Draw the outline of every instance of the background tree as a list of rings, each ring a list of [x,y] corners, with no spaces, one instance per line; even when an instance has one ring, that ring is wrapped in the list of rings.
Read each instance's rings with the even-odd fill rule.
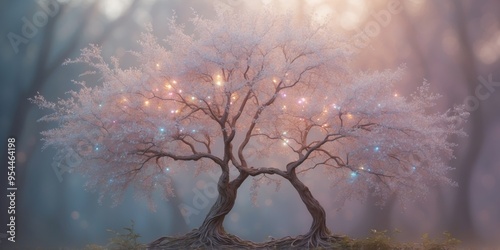
[[[429,183],[448,183],[446,160],[451,158],[453,144],[446,141],[450,135],[463,134],[459,126],[468,113],[459,108],[442,113],[429,113],[439,96],[430,93],[427,82],[409,99],[395,94],[393,84],[401,78],[402,70],[368,73],[357,73],[350,69],[345,40],[338,37],[330,26],[317,23],[310,16],[299,23],[290,22],[290,16],[273,14],[271,8],[261,12],[239,12],[219,9],[215,21],[196,16],[193,20],[194,33],[187,32],[174,19],[170,21],[171,34],[167,39],[167,45],[160,45],[151,33],[143,35],[141,52],[132,52],[140,66],[122,70],[118,59],[112,58],[110,64],[104,59],[98,46],[93,45],[82,51],[81,57],[67,63],[83,62],[94,69],[84,75],[98,73],[99,78],[89,79],[102,82],[102,86],[88,87],[85,82],[77,82],[82,88],[56,103],[49,102],[39,95],[33,101],[40,106],[55,111],[41,120],[60,122],[57,128],[43,132],[47,145],[62,151],[70,146],[83,160],[76,170],[88,177],[87,187],[100,190],[102,197],[108,194],[118,203],[127,187],[133,186],[138,194],[151,198],[154,190],[161,187],[166,197],[173,195],[170,176],[182,170],[185,162],[198,161],[197,167],[205,170],[215,165],[222,171],[218,183],[219,196],[200,227],[178,241],[164,238],[154,243],[172,247],[181,244],[192,246],[250,244],[226,233],[223,226],[224,219],[234,206],[238,188],[250,176],[265,175],[276,183],[280,181],[266,175],[278,175],[289,181],[298,193],[313,218],[309,233],[292,240],[280,240],[279,244],[291,244],[295,246],[320,246],[328,243],[330,236],[324,209],[297,175],[322,166],[327,172],[341,199],[364,196],[370,189],[383,198],[398,190],[407,199],[424,194]],[[247,162],[249,141],[257,141],[268,154],[281,157],[288,163],[279,168],[269,167],[264,160]],[[230,179],[231,169],[238,172],[237,177]],[[261,158],[267,155],[261,150]]]

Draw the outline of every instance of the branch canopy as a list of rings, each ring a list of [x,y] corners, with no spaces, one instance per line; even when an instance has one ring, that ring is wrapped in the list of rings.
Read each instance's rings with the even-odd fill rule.
[[[60,122],[56,128],[42,133],[48,146],[53,146],[61,152],[71,150],[84,160],[75,169],[89,178],[88,185],[118,197],[132,183],[138,191],[151,195],[153,189],[161,186],[167,195],[172,195],[170,176],[179,170],[182,162],[201,161],[197,166],[219,165],[226,172],[230,165],[250,175],[277,174],[285,177],[292,171],[300,173],[323,166],[334,186],[348,188],[346,194],[362,193],[374,188],[382,195],[395,190],[415,194],[426,188],[426,182],[451,182],[445,175],[450,168],[445,164],[452,156],[452,144],[447,141],[450,135],[462,133],[459,126],[468,114],[459,107],[444,113],[430,113],[438,96],[429,92],[429,84],[425,83],[408,99],[394,93],[394,84],[401,79],[402,70],[367,73],[355,73],[349,67],[348,42],[328,25],[316,23],[311,17],[304,22],[291,21],[293,16],[272,13],[271,9],[260,12],[237,12],[219,9],[214,20],[196,16],[191,20],[195,30],[189,33],[173,18],[169,23],[170,33],[164,44],[157,41],[150,29],[140,40],[141,50],[133,53],[137,60],[137,67],[122,69],[116,57],[106,62],[96,44],[83,49],[80,57],[66,63],[84,63],[92,69],[84,74],[98,74],[100,81],[90,87],[82,81],[80,90],[70,93],[70,97],[52,104],[39,95],[32,100],[41,107],[55,111],[40,120]],[[268,166],[266,161],[272,157],[281,157],[290,163],[280,166]],[[260,158],[251,160],[251,154],[258,154]]]

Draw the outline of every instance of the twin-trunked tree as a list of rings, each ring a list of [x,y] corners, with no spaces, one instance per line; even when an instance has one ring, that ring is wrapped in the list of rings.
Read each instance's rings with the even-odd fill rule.
[[[298,176],[301,172],[322,168],[329,174],[322,181],[331,182],[341,196],[365,195],[373,192],[383,198],[396,190],[409,197],[425,193],[427,184],[452,182],[445,176],[449,168],[445,162],[452,157],[452,144],[447,141],[450,135],[463,134],[459,127],[467,114],[458,108],[442,113],[429,112],[438,96],[430,93],[426,82],[409,99],[395,94],[394,83],[400,79],[401,70],[370,73],[355,73],[348,66],[348,41],[340,39],[328,25],[320,25],[311,20],[298,23],[287,16],[265,11],[258,13],[237,13],[230,11],[219,11],[215,19],[193,18],[194,31],[189,33],[174,21],[170,22],[171,33],[163,46],[149,33],[142,37],[142,51],[134,53],[140,66],[124,70],[120,68],[116,59],[112,59],[111,67],[103,58],[97,45],[84,49],[80,57],[72,62],[82,62],[90,66],[100,77],[101,86],[87,87],[83,82],[80,91],[70,93],[72,97],[52,103],[37,95],[33,101],[41,107],[55,111],[41,120],[60,122],[57,128],[43,132],[47,145],[62,150],[70,147],[84,159],[75,170],[88,177],[88,185],[118,200],[125,189],[131,185],[141,194],[148,196],[160,186],[167,196],[172,194],[170,179],[181,167],[187,167],[183,162],[195,161],[199,168],[217,166],[222,171],[218,183],[218,198],[200,227],[183,237],[183,241],[164,238],[152,245],[159,247],[243,245],[250,244],[226,233],[223,226],[224,218],[234,206],[238,188],[251,175],[288,180],[298,193],[313,218],[309,232],[285,243],[302,247],[327,245],[331,235],[325,221],[325,211]],[[260,152],[258,163],[247,160],[251,143],[260,145],[267,153]],[[263,164],[264,158],[276,156],[291,159],[276,168]],[[232,169],[239,173],[236,178],[229,175]]]

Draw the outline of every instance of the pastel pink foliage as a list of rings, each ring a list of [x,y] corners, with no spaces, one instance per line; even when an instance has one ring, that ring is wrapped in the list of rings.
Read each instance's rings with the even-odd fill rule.
[[[60,122],[57,128],[43,132],[46,144],[60,150],[70,147],[84,159],[76,170],[88,177],[88,186],[109,194],[118,201],[125,189],[131,185],[141,194],[149,195],[159,187],[168,196],[173,194],[170,176],[188,166],[182,162],[195,161],[197,167],[216,165],[227,160],[237,170],[272,168],[286,171],[287,163],[304,159],[297,169],[299,173],[322,167],[326,172],[324,179],[340,190],[343,197],[362,196],[373,190],[383,198],[394,191],[416,195],[424,193],[429,183],[452,183],[446,176],[450,168],[446,163],[452,156],[453,144],[448,141],[450,135],[464,135],[459,126],[468,115],[461,107],[442,113],[431,112],[439,96],[429,93],[429,84],[425,83],[410,97],[395,96],[394,85],[400,80],[403,70],[368,73],[359,73],[350,69],[346,41],[327,25],[310,22],[295,22],[290,16],[273,14],[270,9],[259,13],[242,13],[219,10],[215,19],[193,18],[194,31],[189,33],[173,20],[169,23],[171,32],[164,44],[158,42],[150,31],[141,38],[142,51],[134,52],[138,67],[121,69],[117,59],[111,59],[111,65],[102,57],[100,47],[93,45],[83,50],[80,57],[67,63],[81,62],[87,64],[101,78],[97,87],[83,86],[69,98],[55,103],[48,102],[40,95],[32,100],[42,107],[55,111],[41,120]],[[250,145],[258,145],[256,160],[247,162]],[[267,166],[266,161],[274,157],[289,160],[278,166]]]

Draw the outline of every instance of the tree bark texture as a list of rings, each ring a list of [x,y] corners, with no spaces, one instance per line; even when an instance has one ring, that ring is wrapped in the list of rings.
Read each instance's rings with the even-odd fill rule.
[[[219,235],[225,235],[226,233],[224,229],[223,224],[225,217],[233,208],[237,197],[237,188],[241,185],[248,175],[242,174],[237,178],[229,183],[229,172],[223,172],[218,182],[218,192],[219,194],[217,200],[211,208],[204,221],[200,227],[199,230],[202,240],[209,239],[212,237]]]
[[[293,187],[295,188],[304,204],[311,215],[313,219],[309,232],[305,235],[303,237],[304,242],[298,243],[302,246],[311,247],[318,247],[324,244],[321,242],[326,242],[331,235],[330,231],[326,225],[326,213],[324,209],[321,205],[318,200],[316,200],[312,194],[309,189],[303,182],[299,180],[294,170],[292,170],[289,175],[289,180]]]
[[[225,217],[233,209],[237,196],[237,190],[248,176],[246,173],[242,173],[230,183],[229,178],[229,171],[223,171],[218,182],[218,198],[208,213],[204,221],[200,227],[181,237],[163,237],[154,241],[147,246],[148,249],[180,249],[195,248],[216,247],[222,249],[234,247],[247,248],[254,248],[256,245],[251,242],[244,241],[237,237],[229,234],[224,229],[223,224]]]

